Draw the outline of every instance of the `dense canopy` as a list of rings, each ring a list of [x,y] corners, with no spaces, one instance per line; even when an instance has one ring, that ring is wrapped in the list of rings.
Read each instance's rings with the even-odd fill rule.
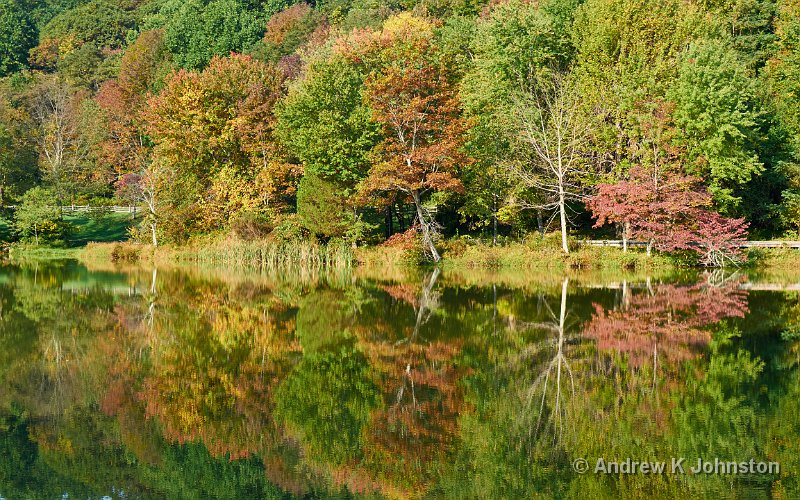
[[[568,234],[644,238],[656,249],[674,248],[637,223],[660,215],[688,249],[700,246],[709,227],[728,238],[794,236],[800,225],[800,127],[797,103],[800,78],[800,8],[791,0],[599,0],[386,2],[338,1],[309,4],[288,1],[216,0],[114,0],[26,2],[0,1],[0,199],[13,203],[38,184],[59,204],[102,200],[146,206],[147,216],[131,236],[147,241],[181,242],[193,236],[231,232],[252,237],[290,235],[326,241],[334,237],[355,244],[378,242],[412,226],[427,255],[438,261],[437,241],[444,236],[493,234],[494,240],[535,230],[561,230],[566,251]],[[692,196],[672,196],[661,187],[676,179],[690,179]],[[696,209],[695,218],[664,216]],[[703,207],[687,202],[700,196]],[[648,195],[648,205],[633,202]]]

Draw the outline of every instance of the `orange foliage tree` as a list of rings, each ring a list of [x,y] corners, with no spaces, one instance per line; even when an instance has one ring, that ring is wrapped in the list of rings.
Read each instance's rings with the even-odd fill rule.
[[[277,68],[245,56],[233,54],[227,58],[214,58],[203,72],[195,73],[182,70],[171,77],[160,94],[150,99],[146,115],[148,133],[154,142],[154,160],[169,169],[169,181],[161,185],[161,194],[171,208],[164,216],[165,232],[175,240],[190,230],[211,230],[221,228],[231,219],[248,212],[267,213],[281,209],[285,200],[274,194],[291,194],[293,187],[292,176],[297,174],[275,155],[275,144],[272,139],[273,107],[282,92],[283,74]]]
[[[393,193],[408,197],[414,203],[425,249],[435,262],[441,260],[434,244],[438,230],[434,219],[422,203],[427,194],[438,191],[464,191],[456,171],[470,159],[463,153],[465,123],[461,115],[455,79],[434,41],[434,25],[410,14],[402,14],[387,20],[380,32],[357,32],[339,44],[338,49],[350,60],[371,70],[365,82],[365,99],[372,110],[374,120],[382,126],[384,138],[374,150],[374,165],[361,187],[362,194]]]

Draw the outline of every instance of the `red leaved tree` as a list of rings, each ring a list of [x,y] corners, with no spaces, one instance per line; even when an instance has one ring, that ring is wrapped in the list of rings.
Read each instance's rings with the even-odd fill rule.
[[[652,245],[662,251],[689,250],[698,253],[702,266],[722,267],[727,263],[737,264],[741,258],[739,247],[747,235],[747,223],[742,219],[727,218],[707,208],[711,205],[711,196],[700,184],[698,179],[672,170],[667,170],[660,173],[638,166],[631,169],[628,180],[612,184],[599,184],[597,194],[588,200],[587,205],[597,219],[595,228],[613,222],[623,226],[623,246],[627,248],[627,238],[640,238],[648,243],[648,255]]]
[[[460,110],[455,79],[448,71],[434,42],[433,24],[408,14],[402,14],[387,20],[381,32],[358,32],[340,45],[340,49],[350,60],[372,70],[365,81],[365,98],[373,112],[373,119],[382,126],[384,139],[374,150],[374,165],[361,187],[362,195],[374,195],[378,193],[400,194],[411,199],[415,206],[425,249],[434,261],[439,261],[440,257],[436,249],[437,226],[433,217],[422,203],[427,194],[437,191],[463,191],[463,186],[456,173],[458,167],[470,161],[462,151],[465,126]]]
[[[629,159],[634,165],[622,180],[598,185],[596,194],[588,200],[586,205],[597,219],[596,228],[612,222],[622,227],[623,247],[627,250],[628,238],[635,238],[646,241],[648,256],[653,246],[663,251],[690,250],[698,254],[702,265],[720,267],[728,263],[737,263],[741,257],[739,248],[746,235],[747,224],[741,219],[726,218],[710,210],[712,197],[698,178],[684,175],[685,148],[674,145],[674,138],[677,131],[672,120],[674,105],[659,100],[641,104],[641,136],[631,142],[628,151]]]

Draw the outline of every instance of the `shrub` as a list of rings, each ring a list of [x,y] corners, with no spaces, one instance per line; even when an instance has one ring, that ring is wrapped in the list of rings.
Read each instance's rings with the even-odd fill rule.
[[[287,243],[298,242],[306,238],[307,232],[303,226],[299,218],[296,214],[292,214],[285,217],[278,223],[270,234],[278,243]]]
[[[91,219],[96,222],[104,222],[112,213],[113,200],[98,197],[96,198],[92,198],[89,202],[89,209],[88,214]]]
[[[36,187],[29,190],[22,196],[19,204],[16,208],[14,226],[24,239],[33,240],[35,244],[46,243],[55,246],[64,246],[74,231],[74,227],[61,219],[59,209],[55,203],[55,196],[48,190],[41,187]]]
[[[138,261],[140,257],[140,250],[137,246],[133,245],[115,244],[111,253],[111,258],[112,262],[125,262],[134,263]]]
[[[346,204],[347,196],[343,190],[333,182],[311,173],[307,171],[300,183],[297,193],[297,210],[298,216],[304,228],[311,232],[324,238],[343,237],[357,222],[354,213]]]
[[[231,222],[231,229],[238,238],[249,241],[263,238],[267,235],[274,229],[274,225],[270,216],[262,212],[253,211],[249,211],[238,214]]]

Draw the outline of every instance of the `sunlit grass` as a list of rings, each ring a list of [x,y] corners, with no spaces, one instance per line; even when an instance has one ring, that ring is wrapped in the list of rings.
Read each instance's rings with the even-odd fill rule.
[[[87,214],[83,213],[77,213],[75,214],[65,214],[64,219],[68,222],[74,225],[76,230],[69,242],[74,246],[83,246],[90,242],[108,242],[123,241],[127,239],[128,233],[128,229],[133,223],[130,214],[124,213],[110,213],[101,218],[91,217]]]

